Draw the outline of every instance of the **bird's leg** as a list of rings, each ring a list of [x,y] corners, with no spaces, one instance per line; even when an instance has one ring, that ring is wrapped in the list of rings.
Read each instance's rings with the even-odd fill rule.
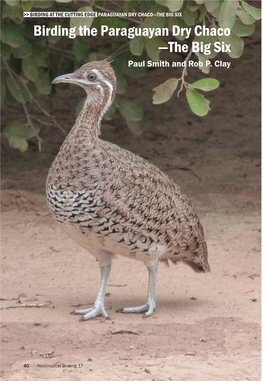
[[[111,319],[105,310],[104,304],[105,292],[109,275],[110,273],[111,268],[111,264],[109,261],[106,265],[104,261],[103,263],[100,263],[101,273],[101,281],[99,291],[97,295],[97,297],[93,307],[83,310],[76,310],[71,313],[76,314],[81,314],[83,315],[80,320],[88,320],[94,317],[102,315],[107,319]]]
[[[148,270],[149,276],[148,288],[148,292],[146,304],[136,307],[132,307],[124,308],[118,311],[125,313],[136,313],[147,312],[143,315],[146,317],[151,316],[155,308],[156,304],[156,279],[158,264],[158,259],[157,259],[153,261],[149,261],[145,262],[145,264]]]

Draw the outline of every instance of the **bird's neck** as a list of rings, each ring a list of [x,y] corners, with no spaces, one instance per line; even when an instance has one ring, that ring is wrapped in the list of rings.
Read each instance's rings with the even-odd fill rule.
[[[77,143],[83,142],[83,140],[88,141],[92,141],[97,140],[100,134],[100,130],[101,122],[104,112],[103,104],[97,101],[93,100],[89,101],[88,97],[84,103],[83,107],[76,120],[75,123],[70,132],[67,140]]]

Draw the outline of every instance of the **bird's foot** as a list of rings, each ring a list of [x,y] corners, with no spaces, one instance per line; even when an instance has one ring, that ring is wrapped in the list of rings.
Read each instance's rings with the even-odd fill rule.
[[[120,309],[116,312],[129,313],[140,313],[145,312],[144,317],[148,317],[152,315],[156,305],[152,300],[152,302],[144,304],[144,305],[136,307],[129,307],[121,309]]]
[[[100,304],[96,305],[96,302],[93,307],[83,310],[78,310],[72,311],[71,315],[72,314],[78,314],[83,315],[80,319],[80,321],[83,321],[88,320],[101,315],[105,317],[105,319],[110,319],[110,318],[105,309],[103,304]]]

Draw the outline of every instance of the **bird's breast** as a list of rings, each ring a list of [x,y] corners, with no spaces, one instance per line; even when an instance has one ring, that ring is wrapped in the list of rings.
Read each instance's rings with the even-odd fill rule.
[[[118,207],[107,203],[104,198],[102,190],[90,190],[73,192],[69,190],[58,189],[50,185],[47,189],[47,198],[49,207],[58,222],[62,223],[63,227],[71,238],[84,248],[91,252],[95,246],[113,253],[122,255],[141,260],[152,260],[158,258],[167,252],[168,246],[153,239],[150,235],[137,232],[131,223],[129,216],[121,212]]]
[[[47,188],[47,195],[48,205],[51,211],[54,215],[58,221],[64,223],[69,221],[77,223],[86,222],[90,219],[94,219],[99,209],[102,204],[102,199],[100,193],[100,191],[93,189],[88,190],[88,189],[77,191],[71,191],[70,189],[64,188],[60,189],[50,184]]]

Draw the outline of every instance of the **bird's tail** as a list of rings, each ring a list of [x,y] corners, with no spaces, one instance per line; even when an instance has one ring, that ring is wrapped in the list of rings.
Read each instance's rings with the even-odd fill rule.
[[[190,261],[184,261],[184,263],[185,263],[189,266],[196,272],[211,272],[211,270],[208,261],[208,257],[207,246],[205,241],[204,241],[199,244],[199,248],[197,256],[198,260],[198,262]]]

